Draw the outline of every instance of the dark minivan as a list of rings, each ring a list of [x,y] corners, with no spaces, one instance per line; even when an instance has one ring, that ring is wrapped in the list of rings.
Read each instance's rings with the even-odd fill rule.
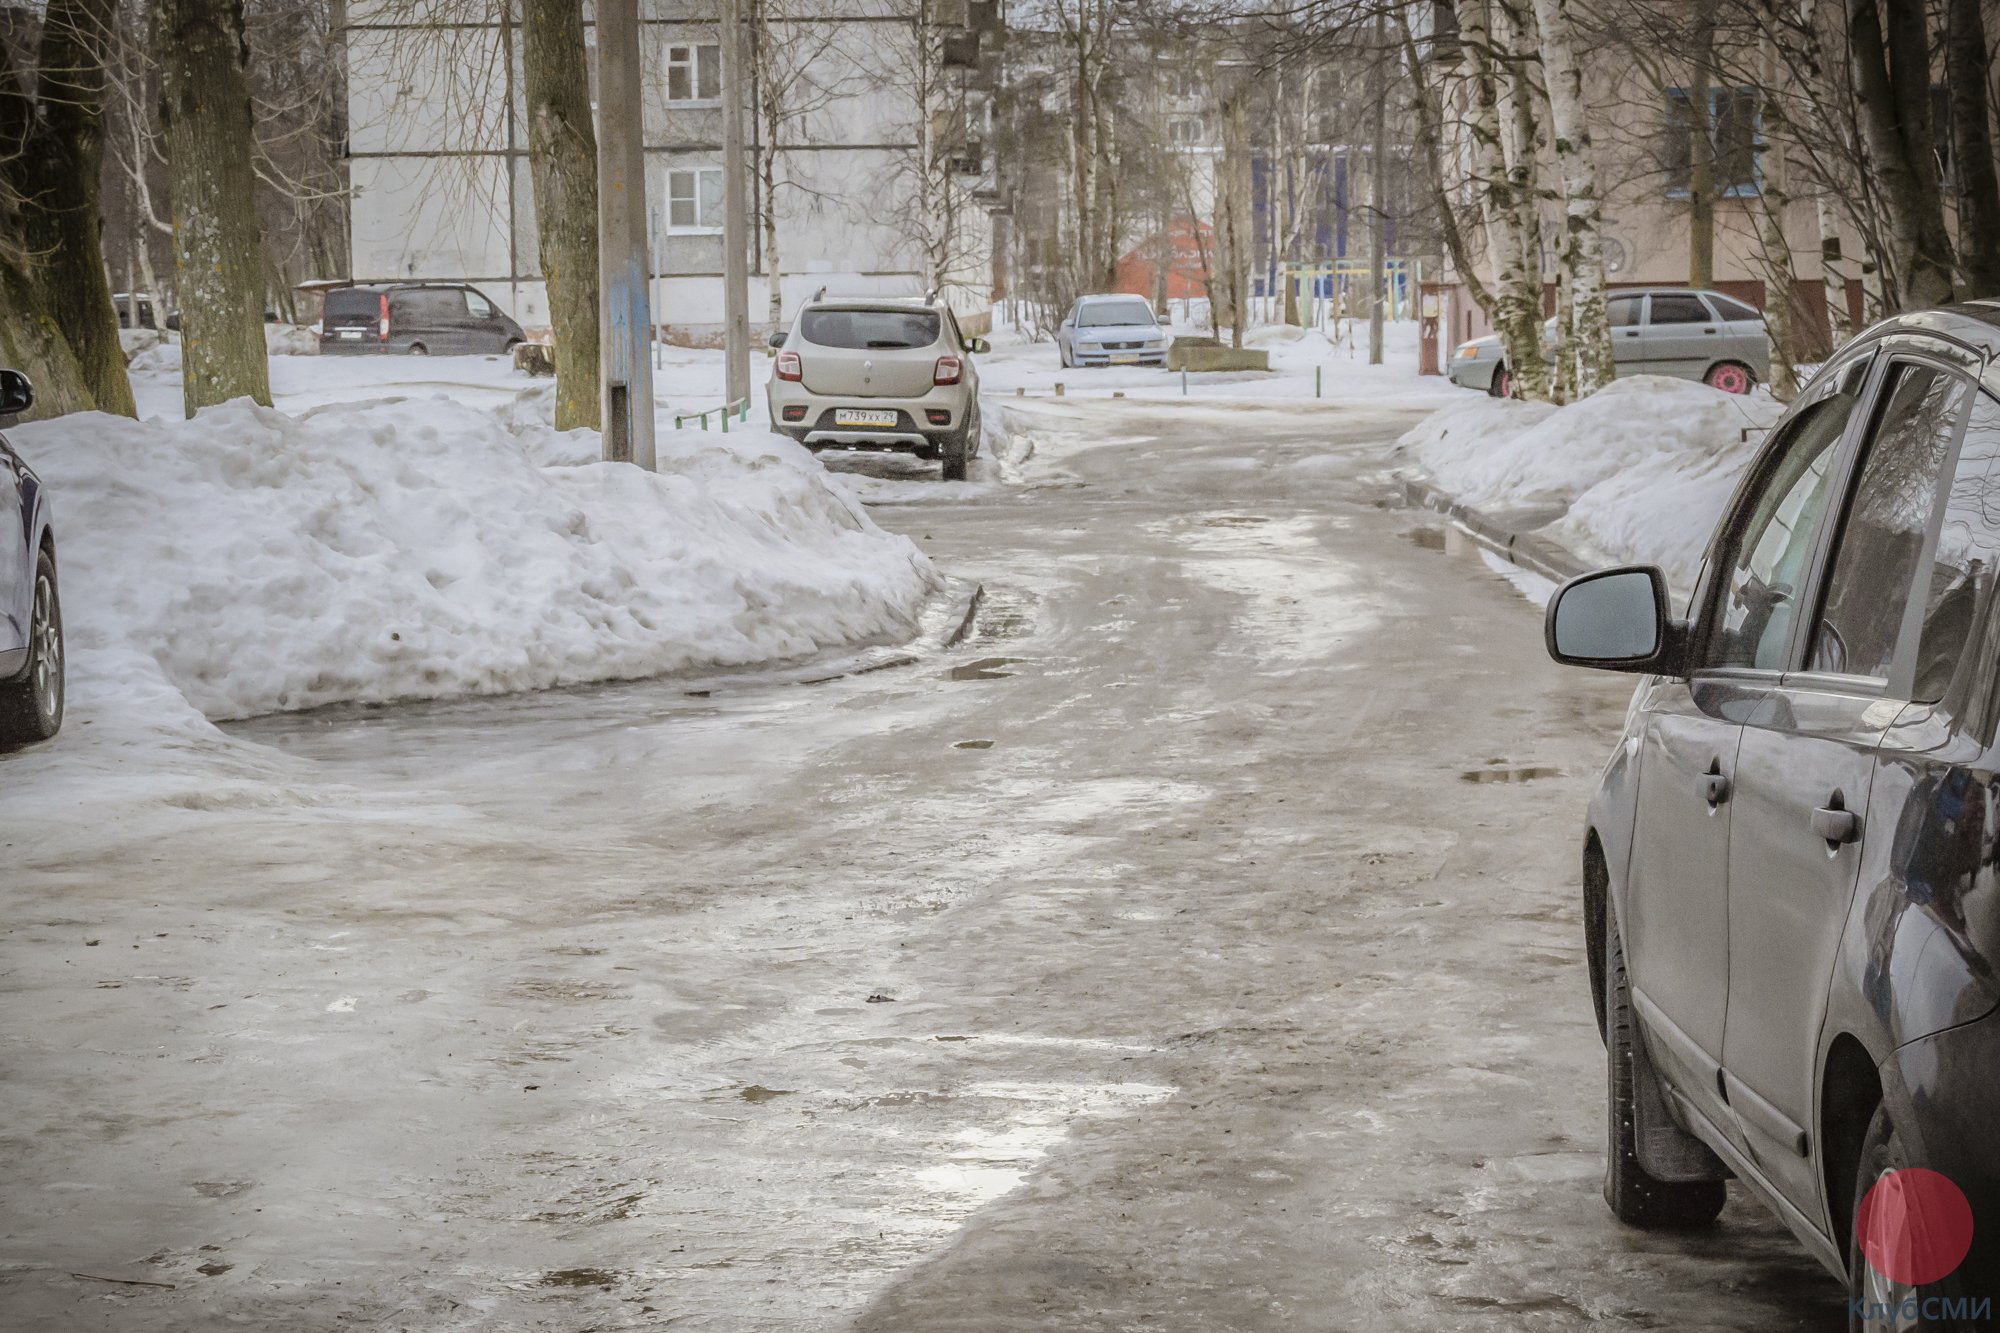
[[[426,283],[333,288],[325,296],[319,348],[323,354],[395,353],[419,355],[468,355],[505,353],[524,339],[523,329],[477,289],[461,284]]]
[[[1684,620],[1672,617],[1661,572],[1646,566],[1588,574],[1565,585],[1548,606],[1547,645],[1558,661],[1641,674],[1622,740],[1604,769],[1590,807],[1584,849],[1584,914],[1594,999],[1609,1058],[1608,1202],[1620,1220],[1642,1227],[1701,1225],[1720,1212],[1729,1176],[1746,1182],[1847,1287],[1853,1329],[1992,1328],[2000,1295],[2000,781],[2000,607],[2000,302],[1975,302],[1883,322],[1852,342],[1822,367],[1761,448],[1715,534]]]

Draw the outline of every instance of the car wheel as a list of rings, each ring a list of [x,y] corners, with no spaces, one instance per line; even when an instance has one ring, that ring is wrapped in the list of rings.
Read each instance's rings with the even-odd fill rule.
[[[21,676],[0,686],[0,744],[15,745],[48,739],[57,733],[63,720],[65,696],[64,653],[59,594],[55,562],[45,549],[38,553],[29,640],[29,660]]]
[[[1496,398],[1508,398],[1512,396],[1511,372],[1503,365],[1496,369],[1489,383],[1489,395]]]
[[[1062,368],[1067,369],[1074,368],[1074,362],[1069,349],[1066,344],[1059,344],[1059,358]]]
[[[426,346],[421,343],[413,343],[408,349],[407,354],[414,356],[426,356],[429,354]]]
[[[1722,362],[1710,368],[1704,378],[1704,383],[1722,392],[1733,394],[1748,394],[1755,385],[1754,376],[1747,366],[1734,362]]]
[[[969,458],[968,431],[963,429],[937,437],[936,445],[941,463],[941,478],[945,481],[964,481],[967,477]]]
[[[1862,1144],[1853,1193],[1856,1211],[1848,1243],[1849,1326],[1852,1333],[1937,1333],[1962,1328],[1958,1321],[1941,1318],[1958,1294],[1948,1272],[1922,1284],[1914,1279],[1924,1275],[1911,1268],[1957,1266],[1970,1239],[1972,1218],[1968,1207],[1960,1217],[1954,1217],[1952,1204],[1936,1197],[1906,1196],[1907,1206],[1875,1210],[1866,1205],[1871,1192],[1887,1177],[1909,1166],[1904,1144],[1885,1105],[1876,1109]],[[1887,1274],[1870,1261],[1869,1249],[1893,1252],[1894,1260],[1884,1262],[1902,1271]],[[1869,1246],[1869,1232],[1876,1232],[1877,1244]],[[1955,1233],[1962,1233],[1963,1243],[1954,1247]]]
[[[1654,1078],[1649,1065],[1643,1061],[1642,1040],[1633,1010],[1620,933],[1612,913],[1606,911],[1606,1039],[1608,1074],[1608,1141],[1604,1195],[1615,1217],[1628,1225],[1647,1230],[1687,1229],[1712,1223],[1727,1201],[1725,1180],[1662,1181],[1646,1171],[1639,1158],[1640,1095],[1653,1091],[1639,1082]]]

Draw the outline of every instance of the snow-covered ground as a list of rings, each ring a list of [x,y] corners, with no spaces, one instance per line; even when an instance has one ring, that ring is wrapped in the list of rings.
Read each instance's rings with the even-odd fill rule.
[[[1397,442],[1395,459],[1426,474],[1438,487],[1466,505],[1496,513],[1529,513],[1546,534],[1594,563],[1659,563],[1677,588],[1691,587],[1718,516],[1781,407],[1765,392],[1735,397],[1693,382],[1654,376],[1620,379],[1588,399],[1562,408],[1478,397],[1439,411]]]
[[[6,800],[62,810],[89,796],[186,800],[190,792],[263,790],[285,777],[273,756],[225,738],[209,721],[327,704],[498,692],[795,659],[826,650],[909,639],[943,576],[910,540],[877,528],[853,493],[799,446],[763,431],[660,430],[658,473],[599,463],[595,432],[556,433],[548,423],[548,390],[487,359],[279,358],[271,361],[278,408],[236,402],[181,419],[176,366],[136,370],[145,422],[85,413],[11,430],[10,439],[52,489],[62,550],[71,714],[61,738],[11,760]]]

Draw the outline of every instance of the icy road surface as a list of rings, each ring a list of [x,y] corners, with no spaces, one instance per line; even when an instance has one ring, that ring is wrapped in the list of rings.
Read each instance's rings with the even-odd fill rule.
[[[1761,1207],[1739,1195],[1711,1233],[1659,1238],[1616,1228],[1600,1203],[1602,1059],[1584,979],[1574,850],[1588,782],[1620,720],[1628,687],[1546,663],[1537,613],[1505,579],[1382,500],[1378,457],[1417,412],[1301,403],[1270,409],[1028,399],[1040,448],[986,484],[951,489],[860,459],[880,519],[989,591],[970,640],[904,665],[813,683],[667,681],[470,703],[273,718],[236,730],[288,752],[317,796],[231,803],[68,846],[5,829],[6,930],[0,937],[0,1327],[47,1329],[1323,1330],[1842,1329],[1839,1293]]]

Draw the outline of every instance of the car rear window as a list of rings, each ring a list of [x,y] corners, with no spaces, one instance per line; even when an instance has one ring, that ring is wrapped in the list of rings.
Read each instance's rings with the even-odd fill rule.
[[[329,317],[350,317],[363,316],[373,319],[379,315],[381,293],[377,290],[362,288],[340,288],[326,292],[323,312]]]
[[[1140,299],[1085,303],[1080,309],[1077,322],[1079,327],[1101,327],[1157,324],[1157,320],[1150,306]]]
[[[464,322],[468,313],[464,293],[454,288],[393,290],[390,294],[390,312],[392,322],[421,320],[431,321]]]
[[[821,346],[845,349],[893,349],[927,347],[937,342],[941,329],[941,318],[935,311],[916,311],[819,309],[803,312],[800,331],[805,341]]]

